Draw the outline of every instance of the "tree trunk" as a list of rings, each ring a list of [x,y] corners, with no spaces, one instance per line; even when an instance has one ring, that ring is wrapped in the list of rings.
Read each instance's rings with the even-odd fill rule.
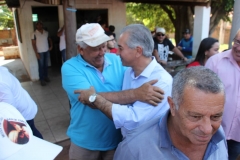
[[[174,10],[170,10],[166,5],[161,5],[162,9],[167,13],[168,13],[169,17],[173,24],[175,29],[175,37],[176,45],[178,44],[183,37],[182,32],[186,29],[190,29],[191,33],[193,30],[193,21],[194,23],[193,16],[193,8],[192,8],[188,6],[169,6]],[[175,17],[173,16],[170,15],[175,15]],[[173,11],[175,12],[172,12]]]

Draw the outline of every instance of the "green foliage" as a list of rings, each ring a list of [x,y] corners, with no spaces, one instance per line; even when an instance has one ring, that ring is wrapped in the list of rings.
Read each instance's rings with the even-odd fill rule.
[[[0,29],[9,28],[14,28],[14,25],[13,14],[8,8],[6,5],[2,5],[4,6],[0,6]]]
[[[174,29],[173,25],[165,11],[162,10],[160,6],[161,5],[151,4],[133,3],[127,3],[127,24],[139,23],[143,24],[151,30],[153,31],[154,30],[156,26],[163,27],[169,32],[173,32],[174,30]]]

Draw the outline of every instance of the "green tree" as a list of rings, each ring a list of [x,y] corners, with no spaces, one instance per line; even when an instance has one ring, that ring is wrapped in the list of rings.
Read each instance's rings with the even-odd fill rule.
[[[6,5],[2,5],[1,7],[0,5],[0,27],[1,29],[6,28],[14,28],[14,24],[13,15],[12,13]]]
[[[145,25],[150,29],[153,30],[155,26],[160,26],[165,28],[169,32],[175,32],[175,38],[177,44],[182,37],[182,31],[188,27],[192,32],[193,28],[194,18],[193,19],[194,11],[194,6],[169,5],[151,4],[131,3],[127,3],[127,20],[133,19],[143,23]],[[211,35],[215,29],[221,19],[225,21],[229,21],[228,14],[233,11],[234,0],[215,0],[210,2],[211,9],[210,28],[209,35]],[[137,23],[134,21],[127,21],[128,24],[133,23]]]
[[[127,24],[138,23],[139,23],[143,24],[151,30],[154,30],[156,26],[163,27],[168,31],[171,32],[175,31],[172,23],[165,11],[159,6],[161,5],[151,4],[132,3],[127,3]]]
[[[168,5],[160,5],[163,10],[167,13],[170,19],[174,26],[175,30],[175,39],[177,43],[179,42],[182,37],[182,31],[187,28],[188,28],[193,31],[193,27],[194,19],[193,17],[194,13],[194,7],[190,6],[186,6]],[[209,35],[211,35],[214,31],[220,20],[229,21],[229,13],[233,11],[234,0],[215,0],[210,2],[211,9],[210,26]]]

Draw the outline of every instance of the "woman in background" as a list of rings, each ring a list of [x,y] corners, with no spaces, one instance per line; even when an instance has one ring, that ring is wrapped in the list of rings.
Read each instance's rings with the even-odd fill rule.
[[[187,64],[187,68],[195,66],[200,66],[200,65],[204,66],[207,60],[207,59],[216,54],[219,52],[219,44],[218,40],[210,37],[206,38],[201,41],[197,54],[197,55],[194,61],[188,65]]]

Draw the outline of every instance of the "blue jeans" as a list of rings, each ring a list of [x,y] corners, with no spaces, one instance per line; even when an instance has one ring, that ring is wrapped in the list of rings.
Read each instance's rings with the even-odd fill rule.
[[[228,150],[229,160],[236,160],[237,158],[240,154],[240,142],[239,142],[232,140],[227,140]]]
[[[66,60],[66,49],[63,49],[61,52],[62,57],[62,61],[65,62]]]
[[[48,56],[49,52],[48,51],[46,52],[39,53],[40,55],[40,59],[38,59],[38,61],[39,75],[40,81],[41,81],[48,77]]]
[[[30,120],[27,120],[27,122],[31,129],[33,133],[33,135],[39,138],[43,139],[43,137],[41,133],[39,132],[35,126],[34,121],[34,119]]]

